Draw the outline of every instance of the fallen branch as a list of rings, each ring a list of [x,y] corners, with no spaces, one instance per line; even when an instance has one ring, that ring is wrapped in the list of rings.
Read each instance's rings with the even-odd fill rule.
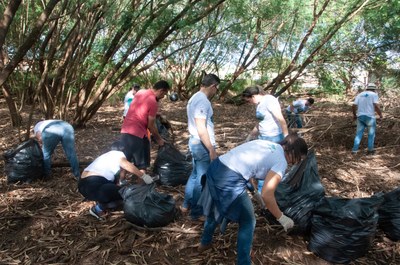
[[[162,231],[171,232],[175,232],[189,234],[200,234],[201,232],[197,230],[193,230],[177,228],[167,227],[155,227],[157,228],[142,227],[129,222],[128,223],[128,224],[136,229],[144,231],[155,231],[159,232]]]

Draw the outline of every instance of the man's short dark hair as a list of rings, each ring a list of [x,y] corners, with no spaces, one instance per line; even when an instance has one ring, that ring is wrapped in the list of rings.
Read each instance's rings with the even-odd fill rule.
[[[153,85],[153,89],[158,90],[169,90],[170,88],[170,86],[168,82],[164,80],[161,80],[157,82]]]
[[[217,75],[213,74],[206,74],[203,78],[201,82],[201,86],[208,87],[212,85],[216,85],[220,84],[220,79]]]
[[[132,89],[136,91],[139,91],[140,89],[140,85],[136,84],[133,84]]]
[[[307,100],[311,105],[314,104],[314,99],[312,98],[308,98]]]

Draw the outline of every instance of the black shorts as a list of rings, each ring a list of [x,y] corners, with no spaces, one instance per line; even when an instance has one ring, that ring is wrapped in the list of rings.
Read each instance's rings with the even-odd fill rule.
[[[136,136],[122,132],[121,137],[121,141],[124,146],[124,153],[128,161],[132,162],[138,169],[147,169],[150,165],[150,143],[147,137],[140,138]]]

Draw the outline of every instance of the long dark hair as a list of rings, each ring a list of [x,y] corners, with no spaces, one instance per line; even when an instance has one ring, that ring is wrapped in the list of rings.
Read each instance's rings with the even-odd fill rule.
[[[253,86],[251,86],[246,88],[242,93],[242,98],[250,98],[254,95],[259,95],[259,94],[263,95],[265,94],[262,87],[257,85]]]
[[[308,152],[308,146],[304,139],[298,136],[296,132],[290,132],[280,143],[280,144],[283,148],[285,152],[286,153],[292,158],[294,163],[296,164],[300,162],[302,158],[306,156]]]

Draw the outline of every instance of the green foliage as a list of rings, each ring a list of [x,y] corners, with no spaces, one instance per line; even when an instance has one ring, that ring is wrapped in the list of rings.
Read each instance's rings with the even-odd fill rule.
[[[342,95],[345,91],[345,86],[342,81],[337,78],[334,77],[331,72],[327,71],[322,71],[317,75],[319,75],[320,85],[320,90],[324,93],[330,95]]]
[[[62,97],[68,90],[82,99],[76,109],[91,114],[79,114],[82,120],[90,118],[104,99],[113,95],[123,96],[134,81],[144,87],[149,86],[160,79],[167,79],[186,97],[196,90],[202,71],[218,73],[223,80],[234,80],[230,89],[235,93],[254,83],[265,85],[272,77],[285,71],[285,80],[293,76],[315,49],[321,45],[332,28],[359,0],[344,0],[330,1],[326,10],[318,20],[313,22],[314,6],[317,13],[325,1],[297,0],[227,0],[203,17],[204,13],[218,0],[182,1],[177,0],[137,1],[123,0],[119,1],[97,0],[80,1],[72,0],[61,0],[52,14],[52,18],[41,33],[34,48],[30,50],[26,57],[30,67],[27,71],[17,71],[10,77],[16,92],[27,86],[37,87],[42,78],[46,79],[46,84],[56,85],[60,79],[63,83],[54,88],[58,104],[63,104]],[[398,57],[400,29],[400,2],[390,1],[371,1],[364,12],[358,14],[349,21],[312,57],[307,70],[322,69],[318,71],[323,91],[332,94],[342,94],[345,88],[343,81],[351,79],[352,70],[358,67],[369,70],[384,78],[393,64],[388,63],[388,57]],[[42,1],[23,1],[6,39],[6,52],[11,59],[43,9]],[[307,40],[303,38],[315,22],[315,27]],[[391,85],[396,79],[392,77],[384,82]],[[273,84],[279,88],[284,87],[284,82]],[[44,65],[49,66],[48,73],[43,73]],[[292,91],[297,89],[297,82],[291,85]],[[294,56],[302,46],[298,59]],[[51,29],[55,24],[55,31],[50,35]],[[5,2],[0,7],[4,10]]]

